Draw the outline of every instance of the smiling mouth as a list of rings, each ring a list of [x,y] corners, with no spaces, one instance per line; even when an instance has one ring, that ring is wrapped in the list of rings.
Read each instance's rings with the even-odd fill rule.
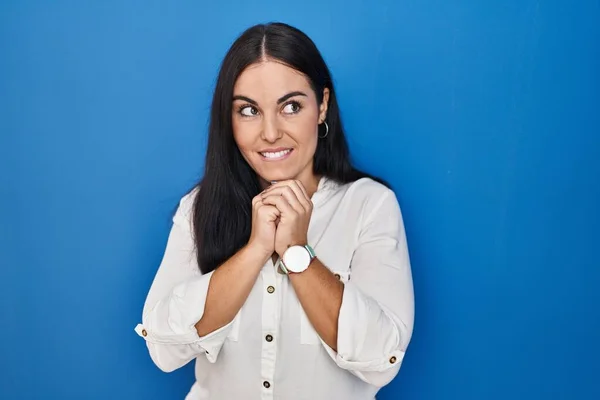
[[[283,150],[274,152],[259,152],[259,153],[263,158],[264,159],[270,161],[275,161],[284,159],[288,157],[293,151],[293,149],[287,149]]]

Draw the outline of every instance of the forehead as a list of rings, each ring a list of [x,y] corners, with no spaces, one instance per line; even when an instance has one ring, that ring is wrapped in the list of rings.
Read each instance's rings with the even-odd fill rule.
[[[305,75],[294,69],[281,63],[273,61],[264,61],[247,67],[240,75],[234,86],[234,95],[244,95],[257,100],[267,101],[278,98],[290,92],[301,90],[310,96],[312,92],[309,82]]]

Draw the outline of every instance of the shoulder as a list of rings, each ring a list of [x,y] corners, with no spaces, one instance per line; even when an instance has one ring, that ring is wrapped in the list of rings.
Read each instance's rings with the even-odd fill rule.
[[[361,196],[377,198],[381,196],[385,196],[394,195],[393,191],[384,185],[370,178],[365,177],[352,182],[345,185],[348,186],[348,190],[353,192]]]
[[[174,223],[184,222],[190,223],[193,218],[193,213],[195,201],[199,191],[199,186],[196,186],[188,192],[183,196],[180,199],[178,207],[174,217]]]
[[[362,178],[358,180],[347,184],[345,197],[352,202],[355,206],[360,207],[360,213],[363,217],[363,221],[370,220],[374,218],[392,218],[400,216],[400,207],[395,192],[386,186],[370,178]]]
[[[372,205],[386,201],[396,201],[396,196],[393,190],[382,184],[370,178],[362,178],[358,180],[344,185],[347,186],[346,190],[347,196],[353,197],[353,200],[362,200],[371,204]]]

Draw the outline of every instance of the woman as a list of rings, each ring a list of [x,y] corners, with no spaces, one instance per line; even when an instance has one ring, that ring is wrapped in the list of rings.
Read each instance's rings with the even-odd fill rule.
[[[212,104],[205,174],[199,185],[180,201],[164,256],[144,305],[143,322],[135,329],[146,341],[152,360],[167,373],[196,359],[196,380],[187,399],[252,399],[369,400],[397,374],[412,333],[414,309],[412,279],[400,208],[393,192],[382,183],[351,166],[331,75],[315,44],[303,33],[285,24],[257,25],[244,32],[233,44],[221,66]]]

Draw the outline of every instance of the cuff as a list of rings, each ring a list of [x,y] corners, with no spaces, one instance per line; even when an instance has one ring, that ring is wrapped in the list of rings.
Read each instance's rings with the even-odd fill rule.
[[[236,319],[224,326],[202,337],[198,336],[195,325],[203,316],[207,293],[212,273],[209,273],[184,282],[176,286],[167,297],[158,301],[156,305],[145,314],[142,323],[137,325],[135,329],[136,333],[143,338],[156,349],[161,348],[163,352],[177,352],[177,346],[186,346],[197,349],[198,353],[204,352],[208,360],[214,363]]]
[[[365,295],[351,282],[346,282],[338,322],[337,353],[322,341],[326,350],[339,367],[348,370],[381,372],[395,367],[401,364],[405,353],[401,349],[398,330],[391,318],[387,318],[387,314],[375,300]],[[375,330],[381,333],[376,337],[370,337],[369,333]],[[374,324],[382,325],[375,328]]]
[[[214,331],[203,337],[199,337],[196,331],[181,335],[175,335],[168,337],[162,335],[158,337],[146,329],[143,324],[138,324],[135,329],[136,333],[150,343],[154,345],[193,345],[197,347],[199,351],[198,353],[204,352],[209,362],[215,363],[222,347],[232,328],[234,321]]]

